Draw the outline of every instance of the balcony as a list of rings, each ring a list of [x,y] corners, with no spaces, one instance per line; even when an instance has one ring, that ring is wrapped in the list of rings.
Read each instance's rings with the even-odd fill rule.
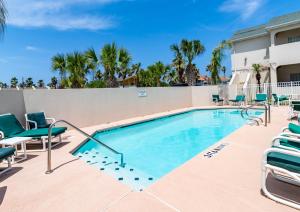
[[[295,42],[293,43],[289,43],[281,45],[275,46],[270,47],[270,61],[271,63],[275,63],[278,67],[280,65],[284,65],[295,64],[300,63],[300,53],[299,55],[300,47],[300,42]]]

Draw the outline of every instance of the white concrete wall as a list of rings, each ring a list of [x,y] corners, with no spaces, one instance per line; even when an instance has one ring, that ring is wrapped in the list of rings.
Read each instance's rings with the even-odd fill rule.
[[[98,89],[76,89],[54,90],[24,90],[25,107],[27,112],[44,111],[46,112],[48,116],[67,120],[76,125],[81,127],[116,121],[129,118],[151,114],[171,110],[188,107],[192,107],[191,87],[175,87],[170,88],[146,88],[147,97],[138,97],[138,90],[142,90],[135,88]]]
[[[11,113],[15,114],[18,119],[24,124],[25,118],[24,116],[25,112],[25,108],[23,95],[23,91],[13,90],[0,90],[0,114]]]
[[[251,68],[253,63],[254,64],[266,64],[269,57],[268,53],[268,49],[271,45],[270,36],[264,36],[260,37],[247,40],[236,42],[234,42],[233,47],[233,53],[231,56],[232,66],[233,70],[246,70]],[[247,58],[247,61],[245,65],[245,62],[245,58]]]
[[[300,63],[300,53],[299,55],[300,49],[300,42],[293,42],[295,43],[291,43],[275,46],[270,47],[270,62],[276,64],[276,66],[285,65],[296,64]]]
[[[212,100],[212,95],[214,94],[218,94],[218,86],[200,86],[198,87],[196,86],[191,88],[192,90],[192,105],[195,107],[202,106],[206,106],[213,105]]]

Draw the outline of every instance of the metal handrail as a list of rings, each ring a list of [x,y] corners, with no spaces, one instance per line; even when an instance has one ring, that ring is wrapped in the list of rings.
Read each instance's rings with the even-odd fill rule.
[[[83,131],[74,125],[67,121],[63,120],[59,120],[51,124],[48,130],[48,154],[47,165],[47,169],[46,174],[49,174],[53,172],[53,171],[51,168],[51,149],[52,143],[51,145],[52,135],[52,129],[56,124],[61,122],[66,124],[70,126],[88,138],[100,144],[112,152],[116,154],[120,155],[120,164],[123,168],[125,166],[124,159],[124,154],[117,151],[107,145]]]
[[[241,115],[243,119],[244,117],[244,119],[256,122],[257,126],[259,126],[259,122],[255,119],[251,118],[246,118],[244,115],[244,111],[246,111],[252,107],[253,106],[248,106],[250,107],[246,107],[241,110]]]

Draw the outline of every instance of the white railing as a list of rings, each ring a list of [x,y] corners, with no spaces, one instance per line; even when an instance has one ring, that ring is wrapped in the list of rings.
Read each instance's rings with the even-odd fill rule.
[[[289,82],[269,83],[264,83],[260,85],[260,89],[257,84],[250,84],[243,88],[243,92],[246,96],[248,101],[255,99],[256,94],[259,93],[265,93],[267,94],[269,89],[272,94],[276,94],[279,96],[283,95],[287,96],[292,99],[300,99],[300,81],[297,81],[293,82]],[[242,92],[237,92],[240,93]]]

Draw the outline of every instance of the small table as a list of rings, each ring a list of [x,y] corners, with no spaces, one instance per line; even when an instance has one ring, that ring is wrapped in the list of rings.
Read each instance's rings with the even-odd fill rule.
[[[12,158],[12,163],[16,163],[27,159],[26,146],[26,142],[31,140],[33,138],[27,137],[12,137],[14,138],[9,138],[1,140],[0,141],[0,145],[3,145],[4,147],[8,146],[15,147],[16,149],[15,155]],[[17,145],[20,144],[21,144],[21,149],[23,152],[23,154],[22,155],[18,155],[17,149]]]

